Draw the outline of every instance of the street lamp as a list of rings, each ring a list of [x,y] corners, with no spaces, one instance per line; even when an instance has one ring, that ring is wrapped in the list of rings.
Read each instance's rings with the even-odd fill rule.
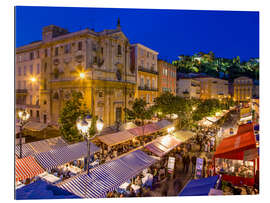
[[[19,141],[20,149],[20,158],[22,158],[22,129],[24,125],[30,117],[30,114],[25,110],[20,110],[18,113],[19,119],[20,119],[19,123],[20,129],[20,143]]]
[[[91,115],[87,115],[86,117],[82,119],[81,117],[78,118],[76,122],[76,125],[78,130],[82,136],[86,139],[87,143],[87,151],[88,151],[86,164],[87,168],[86,169],[89,176],[89,172],[90,154],[90,140],[93,139],[96,135],[97,134],[91,135],[90,136],[89,130],[92,126],[93,122],[92,117]],[[104,123],[102,119],[98,119],[96,123],[96,128],[98,132],[98,134],[100,133],[104,125]]]
[[[85,77],[85,73],[83,72],[82,71],[79,75],[81,79],[84,79]]]
[[[33,81],[33,83],[37,81],[38,80],[34,77],[31,77],[30,79],[32,83]]]

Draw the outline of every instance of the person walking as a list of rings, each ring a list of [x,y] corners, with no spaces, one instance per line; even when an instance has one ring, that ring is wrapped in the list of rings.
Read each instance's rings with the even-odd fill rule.
[[[186,173],[188,173],[189,169],[190,162],[190,158],[189,155],[187,155],[186,160]]]
[[[195,154],[194,154],[191,159],[192,165],[192,174],[195,174],[196,162],[197,158],[196,158]]]
[[[183,171],[184,173],[186,170],[186,158],[185,153],[182,157]]]

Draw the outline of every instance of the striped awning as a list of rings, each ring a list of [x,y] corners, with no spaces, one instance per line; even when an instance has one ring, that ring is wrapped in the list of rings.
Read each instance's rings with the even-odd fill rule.
[[[136,136],[140,136],[147,135],[154,133],[158,131],[158,129],[157,129],[155,124],[146,124],[148,125],[141,126],[127,130],[131,133]]]
[[[99,140],[109,146],[113,146],[127,141],[131,140],[135,137],[134,135],[127,131],[121,131],[116,133],[104,135],[98,137]]]
[[[69,145],[60,137],[54,137],[56,138],[52,138],[38,141],[24,144],[22,146],[22,157],[24,157],[37,154],[43,152],[47,152],[53,149],[55,149]],[[15,152],[18,157],[19,157],[20,151],[20,146],[18,145],[16,145]]]
[[[16,182],[21,180],[25,180],[25,179],[34,177],[44,172],[44,171],[39,165],[34,158],[35,157],[30,156],[20,159],[16,159],[16,165],[15,170],[16,178]]]
[[[149,144],[145,147],[147,149],[153,153],[161,157],[168,153],[169,152],[174,148],[181,143],[181,140],[178,139],[171,135],[167,135],[165,136],[157,138],[154,142],[153,142]]]
[[[87,146],[86,142],[80,142],[74,144],[62,147],[42,153],[36,154],[35,157],[41,166],[45,169],[51,169],[73,161],[80,158],[87,156]],[[91,155],[100,150],[97,146],[92,143],[90,143],[90,153]]]
[[[89,176],[86,174],[82,174],[78,176],[73,179],[65,181],[64,183],[60,183],[58,186],[78,196],[85,198],[99,198],[106,197],[107,193],[114,190],[126,181],[131,178],[135,176],[145,169],[157,161],[155,159],[149,156],[140,150],[137,150],[115,160],[110,161],[103,164],[91,170]]]

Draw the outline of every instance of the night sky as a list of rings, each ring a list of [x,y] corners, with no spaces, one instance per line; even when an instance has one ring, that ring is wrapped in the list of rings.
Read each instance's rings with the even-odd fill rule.
[[[121,22],[122,30],[131,43],[140,43],[154,50],[159,52],[159,58],[171,61],[176,59],[180,54],[191,55],[200,51],[205,52],[213,51],[217,57],[221,57],[230,58],[240,56],[241,61],[246,60],[252,57],[259,57],[259,12],[227,11],[203,11],[181,10],[162,10],[138,9],[79,8],[39,7],[22,7],[16,7],[16,22],[15,26],[16,38],[16,47],[24,45],[42,38],[42,27],[52,24],[65,28],[72,32],[87,28],[93,28],[97,31],[101,31],[105,29],[115,29],[118,16]]]

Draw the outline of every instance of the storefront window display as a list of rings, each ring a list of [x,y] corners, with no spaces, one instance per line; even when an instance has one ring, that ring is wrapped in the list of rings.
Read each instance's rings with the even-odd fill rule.
[[[254,165],[253,161],[234,160],[230,159],[226,159],[216,158],[215,163],[216,161],[216,172],[219,174],[226,174],[228,175],[241,177],[248,178],[253,178],[254,176],[254,172],[253,167],[254,169]]]

